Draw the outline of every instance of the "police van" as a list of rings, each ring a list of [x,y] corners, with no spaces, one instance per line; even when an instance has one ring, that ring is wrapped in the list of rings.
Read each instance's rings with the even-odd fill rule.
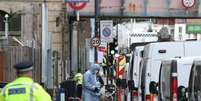
[[[199,57],[195,56],[197,57],[187,57],[175,58],[164,60],[161,63],[160,71],[159,76],[159,95],[160,101],[187,101],[186,90],[189,86],[188,84],[191,70],[194,59],[201,58],[201,56]],[[158,87],[153,87],[149,89],[155,89]]]
[[[188,85],[189,85],[187,89],[188,89],[187,93],[188,97],[188,101],[201,101],[201,58],[197,59],[195,59],[192,66],[190,74],[189,81]]]
[[[139,73],[141,62],[143,55],[144,46],[136,46],[132,53],[129,63],[128,72],[127,71],[128,75],[127,73],[128,77],[127,75],[128,79],[127,77],[128,80],[133,80],[134,82],[135,83],[131,86],[134,86],[134,89],[131,90],[132,89],[128,89],[131,91],[128,92],[127,100],[129,101],[134,99],[135,97],[136,99],[137,93],[138,95],[137,91],[139,79]]]
[[[141,98],[142,101],[151,99],[150,87],[149,87],[153,82],[157,83],[159,78],[159,73],[161,62],[162,60],[171,58],[176,57],[196,56],[197,56],[201,55],[201,51],[200,53],[201,47],[201,41],[177,41],[175,42],[163,42],[151,43],[145,46],[144,49],[144,55],[142,60],[142,64],[140,69],[139,86],[138,90],[139,96],[137,97]]]

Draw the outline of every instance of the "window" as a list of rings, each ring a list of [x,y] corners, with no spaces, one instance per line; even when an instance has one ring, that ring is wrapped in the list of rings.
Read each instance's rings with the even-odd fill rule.
[[[182,27],[179,27],[179,33],[182,33]]]
[[[21,15],[19,14],[13,13],[15,14],[10,14],[9,17],[10,15],[9,22],[9,31],[20,31],[21,29]]]
[[[9,14],[5,12],[0,10],[0,35],[4,35],[5,29],[5,15],[8,14],[9,15],[8,20],[8,24],[9,28],[8,29],[10,34],[13,35],[19,34],[19,33],[21,30],[21,14],[13,13]]]
[[[2,11],[0,11],[0,31],[5,31],[5,22],[4,24],[5,16],[4,18],[5,14],[8,14],[6,12]]]

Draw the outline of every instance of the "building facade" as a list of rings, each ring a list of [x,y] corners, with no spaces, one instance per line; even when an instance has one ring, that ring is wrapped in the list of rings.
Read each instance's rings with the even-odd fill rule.
[[[36,69],[35,72],[35,79],[39,82],[43,82],[41,76],[43,72],[41,71],[42,65],[41,61],[42,55],[42,15],[43,17],[42,10],[42,6],[45,2],[48,8],[48,32],[49,32],[51,36],[51,41],[50,39],[51,45],[50,55],[51,61],[49,69],[50,68],[51,69],[50,73],[52,74],[51,78],[53,82],[51,82],[55,85],[59,83],[63,80],[65,79],[65,73],[66,69],[68,66],[67,61],[69,54],[67,49],[68,45],[68,34],[66,22],[65,17],[66,16],[65,7],[63,0],[1,0],[0,3],[0,36],[2,41],[1,42],[1,51],[6,54],[4,58],[1,54],[1,59],[5,60],[5,65],[0,68],[2,72],[8,72],[10,73],[15,71],[11,70],[8,70],[6,68],[11,66],[15,63],[19,61],[23,60],[25,55],[22,53],[24,55],[19,56],[19,58],[12,61],[8,60],[8,58],[5,59],[9,53],[7,53],[3,52],[3,48],[12,46],[17,47],[21,47],[22,45],[18,43],[21,42],[23,45],[28,46],[31,50],[35,50],[28,54],[30,58],[30,60],[33,60],[35,65],[34,65]],[[11,40],[17,41],[12,38],[16,39],[20,42],[15,42],[14,44],[2,44],[6,34],[8,32],[9,40],[13,41]],[[11,77],[2,79],[1,82],[4,81],[8,82],[12,80],[15,76]],[[8,21],[8,31],[6,28],[5,21],[7,21]],[[7,20],[5,16],[7,14],[8,16]],[[12,58],[14,56],[8,55]]]

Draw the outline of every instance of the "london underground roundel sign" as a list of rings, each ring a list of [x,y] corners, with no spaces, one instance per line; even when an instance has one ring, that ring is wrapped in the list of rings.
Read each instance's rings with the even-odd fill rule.
[[[69,6],[73,9],[75,10],[79,10],[83,9],[86,5],[86,2],[82,2],[77,4],[76,3],[68,2]]]
[[[182,3],[184,7],[189,8],[193,7],[195,4],[195,0],[182,0]]]

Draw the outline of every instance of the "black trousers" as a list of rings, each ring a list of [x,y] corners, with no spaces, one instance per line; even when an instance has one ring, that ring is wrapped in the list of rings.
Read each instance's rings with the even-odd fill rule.
[[[77,97],[81,98],[82,94],[82,85],[77,85]]]

